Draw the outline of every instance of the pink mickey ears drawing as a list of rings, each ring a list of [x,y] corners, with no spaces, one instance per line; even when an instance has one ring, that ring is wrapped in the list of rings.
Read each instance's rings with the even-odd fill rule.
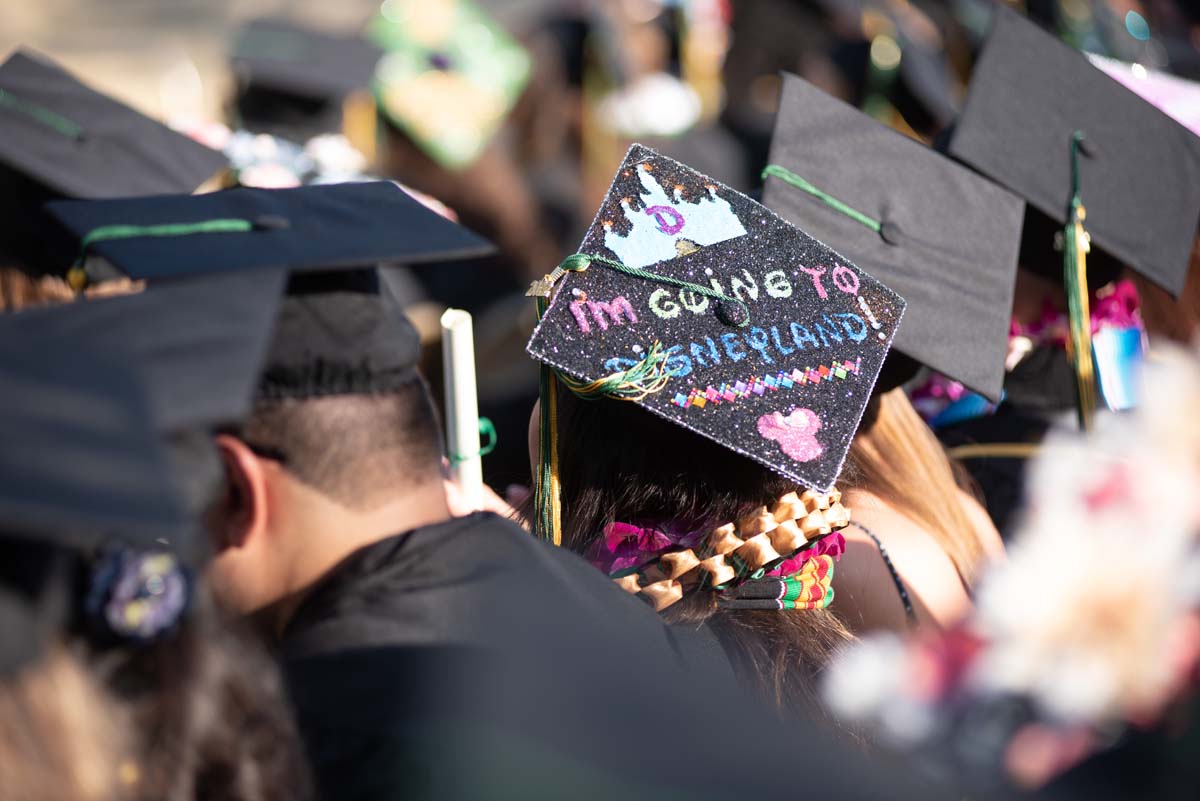
[[[757,427],[759,434],[766,439],[778,442],[784,453],[797,462],[807,462],[817,458],[825,451],[814,435],[821,428],[821,420],[810,408],[796,409],[786,416],[777,411],[769,413],[758,418]]]

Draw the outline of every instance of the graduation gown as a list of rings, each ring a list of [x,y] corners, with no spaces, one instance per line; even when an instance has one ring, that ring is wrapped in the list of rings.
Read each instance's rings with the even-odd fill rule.
[[[462,754],[504,744],[520,752],[504,765],[471,764],[471,771],[512,773],[512,764],[546,765],[579,755],[579,717],[591,718],[599,729],[609,724],[595,716],[597,703],[610,704],[605,695],[627,692],[625,675],[658,676],[663,683],[680,682],[695,668],[727,689],[734,688],[731,668],[715,638],[705,629],[671,629],[643,602],[625,593],[575,554],[540,542],[515,525],[496,516],[481,513],[400,534],[358,550],[333,569],[308,595],[283,632],[281,654],[285,675],[324,798],[367,799],[462,792]],[[584,693],[590,684],[600,695]]]
[[[895,776],[861,768],[832,769],[850,758],[807,724],[767,715],[735,682],[724,652],[706,628],[669,627],[643,602],[627,594],[578,556],[538,541],[513,524],[489,514],[478,514],[401,534],[360,549],[334,568],[309,594],[284,631],[281,654],[286,679],[323,798],[344,801],[409,798],[660,798],[681,794],[691,798],[728,798],[766,784],[778,790],[793,786],[797,773],[807,762],[835,772],[806,787],[855,786],[845,797],[892,797]]]

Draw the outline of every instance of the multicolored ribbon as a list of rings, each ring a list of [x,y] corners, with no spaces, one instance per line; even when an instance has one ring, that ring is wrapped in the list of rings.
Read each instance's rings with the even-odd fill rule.
[[[823,609],[831,604],[834,596],[832,582],[836,557],[829,555],[823,555],[807,560],[799,571],[788,576],[750,580],[717,595],[717,608],[729,610],[793,610]]]

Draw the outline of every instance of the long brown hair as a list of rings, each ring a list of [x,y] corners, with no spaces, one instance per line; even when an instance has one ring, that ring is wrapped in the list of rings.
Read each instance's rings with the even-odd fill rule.
[[[951,461],[940,442],[916,412],[901,387],[874,396],[850,448],[848,466],[843,479],[843,489],[858,489],[871,493],[924,528],[950,558],[964,583],[970,588],[982,560],[984,549],[974,525],[959,501],[959,490],[970,490],[969,480],[964,472]]]
[[[563,546],[584,554],[602,536],[606,525],[614,521],[677,520],[699,529],[734,520],[798,487],[794,482],[685,429],[662,420],[634,404],[611,400],[585,401],[560,388],[558,412]],[[663,616],[672,623],[699,625],[706,622],[721,641],[741,679],[784,708],[800,705],[818,711],[814,679],[836,649],[852,638],[840,621],[827,610],[785,611],[717,610],[712,594],[701,591],[666,609]]]

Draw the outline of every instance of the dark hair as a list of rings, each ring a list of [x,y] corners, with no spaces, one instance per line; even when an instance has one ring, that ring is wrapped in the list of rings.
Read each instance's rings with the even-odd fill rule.
[[[396,390],[377,394],[336,395],[301,399],[260,400],[237,435],[256,451],[277,460],[297,479],[348,507],[364,508],[399,482],[422,483],[439,475],[443,450],[439,420],[427,384],[418,373]]]
[[[129,797],[151,801],[192,801],[196,799],[227,799],[231,801],[280,801],[312,798],[312,784],[300,739],[288,706],[278,668],[243,624],[223,616],[203,591],[198,593],[178,629],[148,645],[88,650],[87,663],[131,724],[127,738],[135,771]]]
[[[610,522],[652,519],[685,521],[696,528],[719,525],[743,516],[797,488],[796,483],[709,440],[659,418],[632,403],[611,400],[583,401],[561,387],[558,396],[559,446],[563,546],[585,554]],[[742,678],[781,706],[802,705],[816,710],[815,677],[837,647],[851,639],[847,630],[829,610],[779,611],[717,610],[713,594],[701,591],[664,610],[664,618],[677,623],[708,623],[720,639]]]
[[[175,627],[146,643],[116,637],[88,612],[96,568],[92,559],[79,552],[47,545],[4,542],[5,567],[25,567],[43,584],[36,605],[40,629],[54,632],[47,651],[0,681],[0,766],[5,789],[22,798],[123,801],[305,801],[313,796],[312,784],[300,739],[285,697],[278,668],[243,624],[224,617],[200,587]]]

